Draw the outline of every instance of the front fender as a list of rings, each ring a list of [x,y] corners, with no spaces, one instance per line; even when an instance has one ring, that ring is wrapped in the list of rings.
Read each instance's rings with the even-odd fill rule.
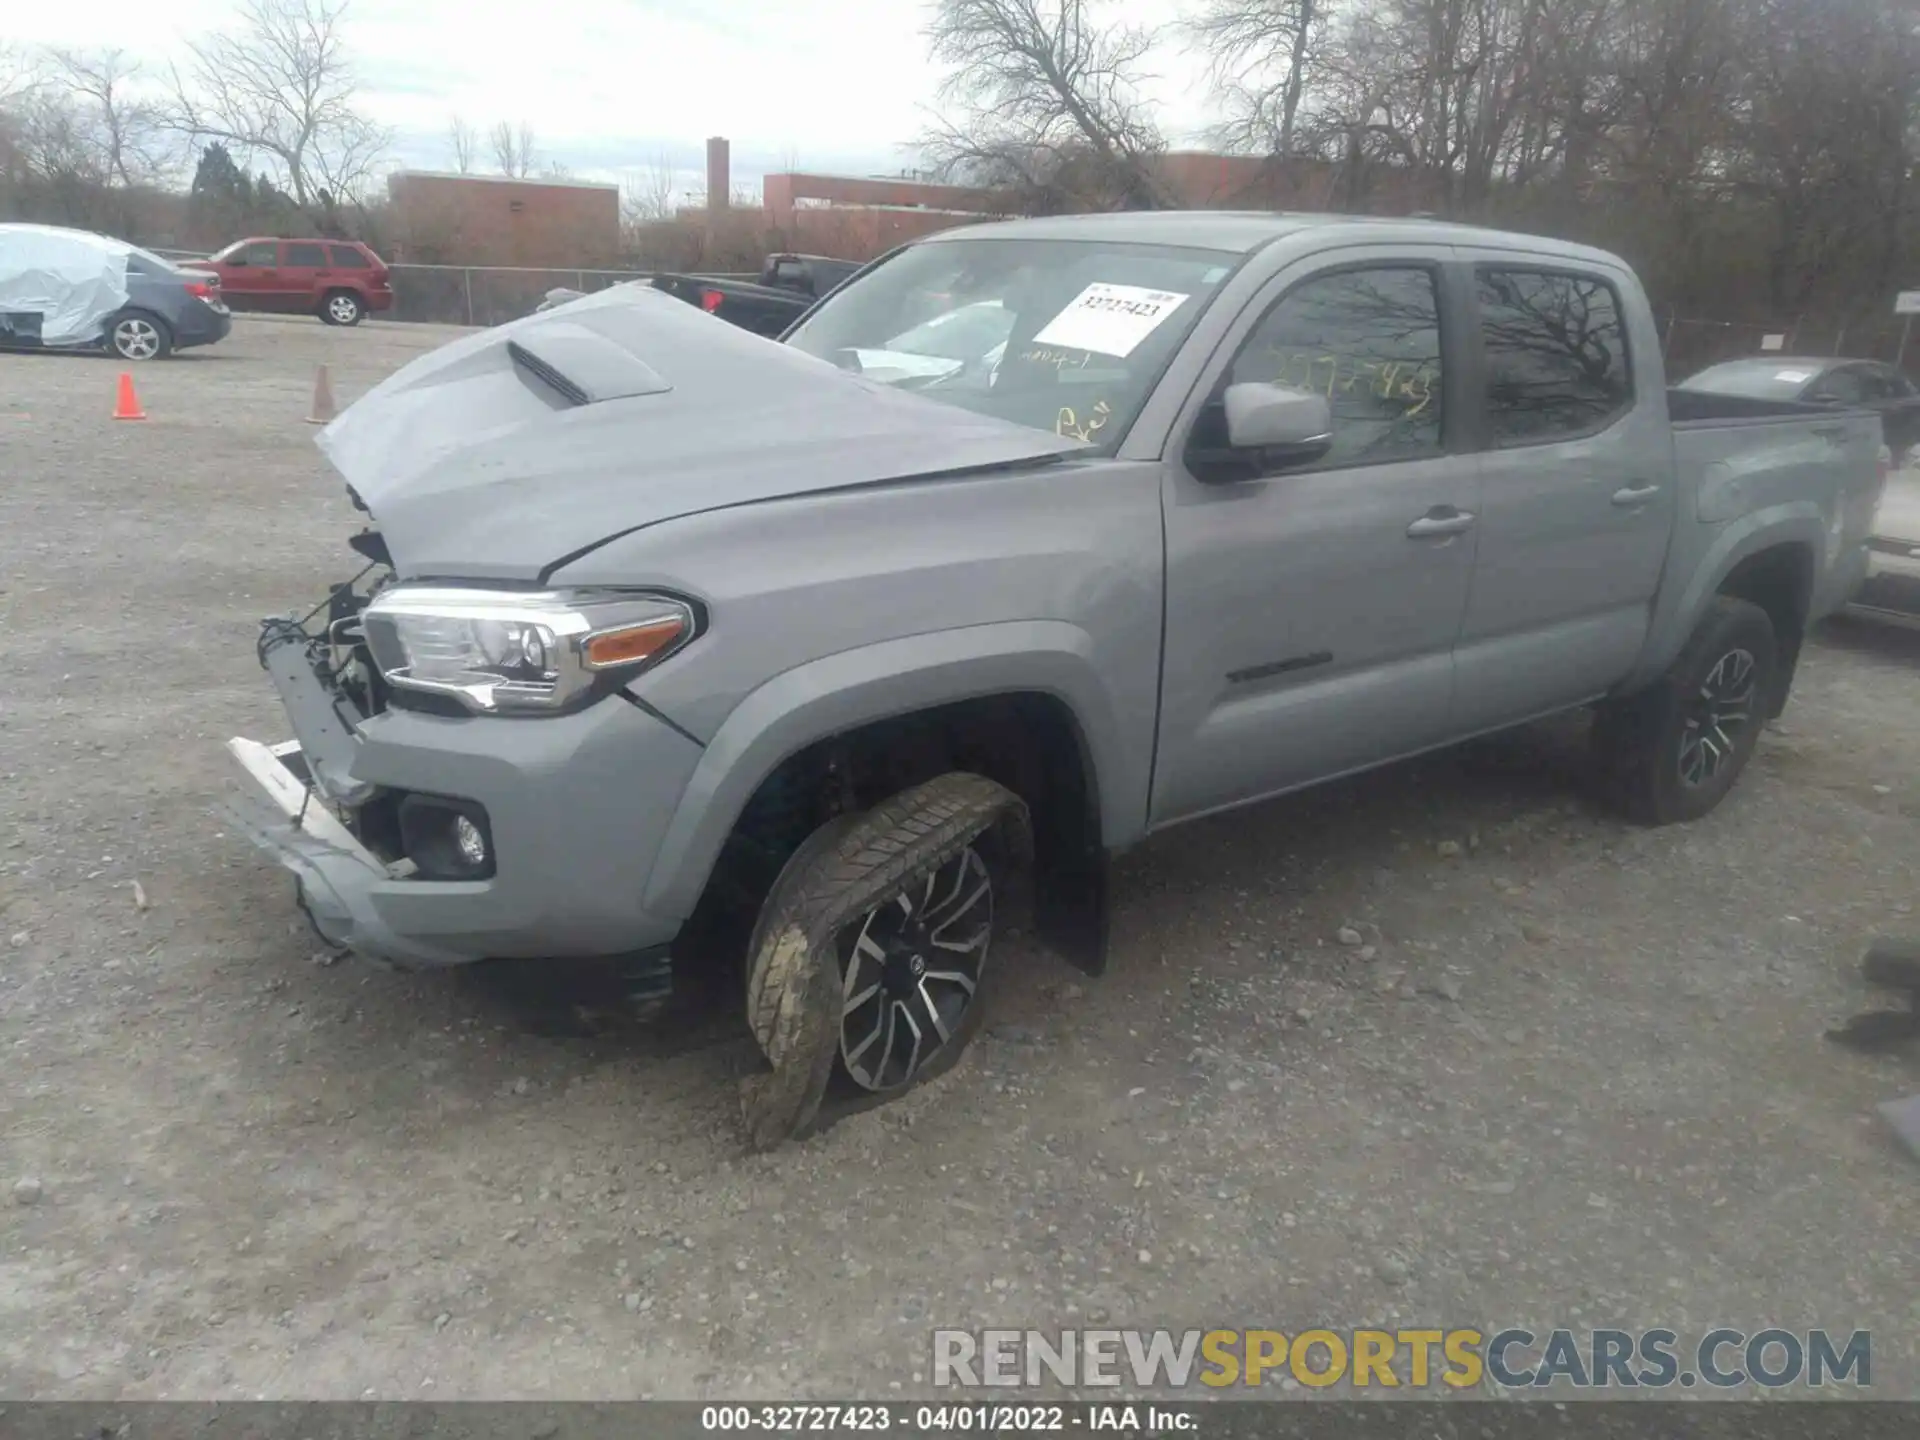
[[[1685,582],[1665,589],[1656,605],[1647,646],[1639,664],[1620,690],[1629,694],[1647,685],[1669,667],[1691,635],[1710,601],[1740,563],[1763,551],[1793,545],[1807,551],[1816,592],[1829,563],[1832,537],[1827,520],[1815,503],[1798,501],[1757,510],[1715,529],[1697,560],[1685,567]]]
[[[997,623],[901,638],[833,654],[786,671],[751,692],[733,709],[710,740],[669,823],[647,886],[646,908],[678,920],[692,914],[728,834],[755,790],[784,760],[815,742],[871,722],[958,701],[1014,692],[1044,692],[1064,702],[1076,718],[1100,807],[1102,836],[1109,847],[1126,843],[1143,832],[1151,755],[1152,717],[1129,727],[1100,678],[1091,637],[1080,627],[1059,620]]]

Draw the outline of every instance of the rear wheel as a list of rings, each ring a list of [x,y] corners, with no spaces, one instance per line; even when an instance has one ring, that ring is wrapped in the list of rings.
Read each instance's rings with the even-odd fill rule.
[[[359,296],[350,291],[336,290],[325,295],[319,315],[326,323],[339,326],[353,326],[359,323],[364,313],[364,306]]]
[[[148,311],[124,311],[115,318],[108,332],[107,341],[109,348],[124,360],[141,361],[165,358],[172,348],[171,334],[165,322]]]
[[[999,890],[1009,858],[1025,848],[1008,840],[1007,827],[1025,828],[1024,807],[1008,790],[979,776],[954,772],[901,793],[862,815],[841,817],[816,831],[789,860],[763,906],[748,953],[748,1022],[771,1069],[748,1078],[742,1088],[743,1114],[751,1141],[759,1149],[803,1136],[844,1111],[895,1097],[952,1068],[982,1023],[992,975],[991,945],[1008,908]]]
[[[1602,708],[1594,732],[1595,751],[1612,798],[1631,818],[1653,826],[1689,821],[1708,814],[1726,797],[1754,752],[1779,679],[1778,643],[1768,614],[1749,602],[1723,596],[1717,597],[1669,671],[1643,694]]]

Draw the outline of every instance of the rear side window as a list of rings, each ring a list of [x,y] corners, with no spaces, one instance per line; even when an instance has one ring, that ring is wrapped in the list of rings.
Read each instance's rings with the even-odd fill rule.
[[[1231,382],[1261,381],[1324,394],[1332,405],[1334,444],[1319,468],[1412,459],[1441,451],[1443,404],[1439,307],[1432,271],[1409,267],[1345,271],[1308,280],[1289,292],[1259,323],[1230,367]]]
[[[324,247],[317,243],[288,243],[285,247],[285,255],[284,264],[288,267],[300,267],[323,268],[327,265]]]
[[[1487,408],[1493,443],[1499,447],[1542,443],[1594,433],[1631,408],[1633,396],[1623,308],[1612,285],[1594,277],[1509,269],[1481,268],[1477,286],[1487,370]]]
[[[355,247],[343,245],[329,245],[327,249],[330,256],[332,266],[336,268],[371,269],[371,262]]]

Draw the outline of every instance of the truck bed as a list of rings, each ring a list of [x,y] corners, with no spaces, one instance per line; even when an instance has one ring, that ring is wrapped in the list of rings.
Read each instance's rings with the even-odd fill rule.
[[[1667,392],[1678,473],[1696,498],[1694,516],[1683,518],[1679,538],[1709,549],[1716,534],[1761,510],[1788,512],[1817,505],[1831,579],[1813,599],[1813,619],[1845,605],[1865,578],[1865,555],[1883,485],[1881,420],[1874,412],[1706,393],[1677,387]]]

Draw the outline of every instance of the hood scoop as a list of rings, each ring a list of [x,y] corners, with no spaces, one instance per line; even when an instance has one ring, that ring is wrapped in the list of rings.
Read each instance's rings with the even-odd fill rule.
[[[575,323],[555,321],[523,331],[505,344],[508,356],[516,366],[573,406],[665,393],[673,389],[665,379],[631,352],[599,332]]]

